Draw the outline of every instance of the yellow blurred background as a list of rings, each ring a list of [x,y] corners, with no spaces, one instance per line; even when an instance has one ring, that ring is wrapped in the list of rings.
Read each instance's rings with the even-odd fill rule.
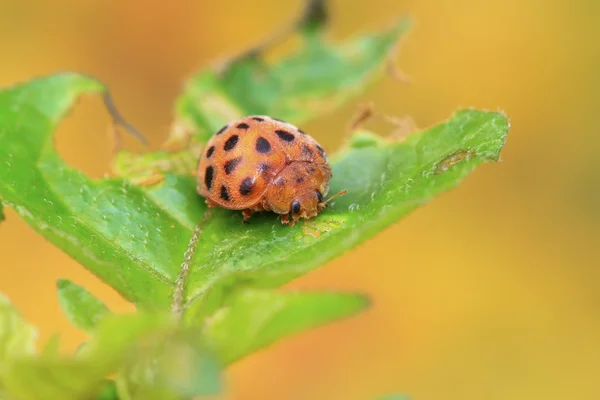
[[[442,121],[460,106],[506,111],[513,125],[500,163],[482,166],[455,190],[446,193],[359,248],[288,286],[295,288],[329,288],[364,291],[373,298],[373,308],[360,316],[287,339],[232,366],[227,373],[228,398],[235,399],[322,399],[369,400],[390,392],[405,393],[416,399],[599,399],[600,365],[600,185],[598,112],[600,107],[600,3],[596,0],[547,1],[537,0],[478,1],[474,0],[373,0],[367,1],[331,0],[333,39],[387,26],[396,15],[411,14],[416,23],[397,57],[401,68],[414,79],[407,85],[386,78],[340,111],[304,126],[331,152],[340,144],[344,126],[360,102],[373,101],[379,110],[388,114],[412,116],[421,128]],[[209,61],[243,50],[292,20],[302,1],[179,1],[167,6],[157,0],[133,1],[0,0],[0,87],[62,70],[86,72],[108,83],[123,113],[158,146],[170,125],[173,102],[185,78]],[[63,276],[87,287],[118,312],[132,309],[118,295],[34,232],[8,208],[6,221],[0,225],[0,288],[39,329],[42,342],[60,331],[66,350],[73,349],[85,336],[70,326],[59,309],[54,282]],[[85,101],[61,127],[57,144],[68,161],[95,177],[108,171],[110,148],[107,138],[108,119],[100,101]]]

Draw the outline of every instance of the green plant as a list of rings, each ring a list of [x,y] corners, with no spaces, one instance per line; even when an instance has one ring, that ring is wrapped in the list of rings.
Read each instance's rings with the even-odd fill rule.
[[[276,288],[348,251],[440,193],[455,186],[478,165],[498,159],[509,125],[502,113],[462,110],[438,125],[412,134],[403,141],[359,129],[331,159],[334,172],[332,194],[346,187],[349,192],[317,219],[283,228],[273,215],[254,216],[250,225],[242,225],[240,214],[216,208],[209,214],[195,190],[195,180],[190,172],[203,145],[213,132],[232,119],[251,114],[267,114],[299,125],[354,98],[366,86],[376,80],[409,22],[403,19],[387,30],[332,45],[324,38],[325,2],[312,0],[296,27],[304,41],[299,51],[273,64],[265,62],[261,47],[191,78],[177,102],[175,123],[163,150],[138,154],[121,150],[114,162],[115,177],[94,180],[64,163],[53,146],[52,133],[79,96],[89,93],[107,94],[105,85],[90,77],[66,72],[0,90],[0,217],[3,204],[11,207],[34,229],[136,305],[138,311],[131,315],[113,315],[104,304],[84,289],[66,280],[58,281],[58,295],[65,314],[76,327],[88,331],[91,339],[69,358],[58,354],[56,339],[37,351],[35,329],[20,317],[7,300],[0,301],[0,399],[97,399],[182,399],[220,392],[219,369],[288,335],[355,314],[369,305],[363,294],[324,292],[282,292]]]

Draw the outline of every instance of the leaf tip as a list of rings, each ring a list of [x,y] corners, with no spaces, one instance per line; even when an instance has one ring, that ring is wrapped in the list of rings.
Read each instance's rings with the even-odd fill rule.
[[[36,350],[36,343],[39,337],[39,332],[37,328],[24,319],[22,313],[18,310],[7,296],[2,292],[0,292],[0,365],[9,357],[29,354],[33,354]]]
[[[76,327],[83,330],[88,331],[98,324],[103,318],[111,313],[106,305],[83,287],[78,285],[67,279],[60,279],[56,282],[59,303],[68,320]]]
[[[0,292],[0,305],[6,306],[10,306],[12,305],[8,297],[2,292]]]
[[[322,30],[329,20],[330,16],[327,5],[327,0],[306,0],[306,3],[303,14],[298,23],[298,29],[308,33],[314,32],[320,30]]]
[[[364,311],[370,308],[373,304],[373,300],[371,296],[367,294],[361,293],[350,293],[345,295],[349,298],[353,300],[353,308],[350,314],[356,314]]]
[[[371,307],[373,303],[372,297],[367,294],[359,292],[344,292],[332,291],[323,293],[315,292],[313,295],[324,302],[323,304],[335,304],[337,309],[336,313],[339,316],[335,319],[342,319],[362,312]]]
[[[59,291],[67,288],[73,283],[67,279],[61,278],[57,280],[56,285],[56,286]]]
[[[413,27],[414,25],[414,19],[415,18],[410,15],[404,15],[400,17],[399,17],[395,20],[394,27],[394,31],[400,34],[407,31]]]
[[[358,297],[360,297],[360,303],[362,307],[362,309],[366,309],[371,307],[373,304],[373,300],[371,296],[366,294],[357,294]]]

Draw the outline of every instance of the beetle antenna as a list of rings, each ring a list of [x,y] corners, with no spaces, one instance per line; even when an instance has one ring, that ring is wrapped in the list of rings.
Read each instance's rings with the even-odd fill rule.
[[[140,140],[143,144],[148,145],[148,141],[145,136],[141,134],[138,130],[125,120],[121,114],[116,107],[113,99],[108,89],[106,89],[103,96],[104,102],[107,109],[113,120],[114,124],[122,127],[130,134]]]
[[[345,189],[335,194],[330,197],[325,201],[323,202],[326,204],[335,198],[338,197],[342,196],[347,194],[347,189]]]

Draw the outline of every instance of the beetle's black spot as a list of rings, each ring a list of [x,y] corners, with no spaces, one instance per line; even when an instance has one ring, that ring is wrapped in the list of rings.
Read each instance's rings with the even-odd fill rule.
[[[302,183],[304,181],[304,177],[299,177],[296,179],[296,183]]]
[[[239,138],[239,136],[237,135],[233,135],[225,142],[224,149],[225,151],[229,151],[233,149],[237,145]]]
[[[213,166],[208,166],[205,171],[205,175],[204,178],[205,185],[209,191],[210,191],[212,187],[214,174],[214,170]]]
[[[239,191],[241,195],[246,196],[250,194],[254,186],[254,180],[250,177],[246,177],[242,182],[240,186]]]
[[[256,150],[261,153],[267,153],[271,150],[271,146],[269,142],[264,138],[263,137],[259,137],[256,142]]]
[[[247,130],[249,127],[249,125],[245,123],[241,123],[237,125],[237,128],[240,129]]]
[[[263,122],[264,120],[263,118],[257,117],[253,117],[252,119],[259,122]]]
[[[300,203],[296,200],[292,202],[291,208],[291,212],[295,214],[301,213],[300,212],[301,210]]]
[[[304,130],[298,129],[298,132],[303,135],[306,135],[306,132],[302,131]]]
[[[275,132],[280,139],[287,142],[291,142],[294,141],[295,137],[294,135],[286,131],[282,130],[276,130]]]
[[[317,192],[317,198],[319,203],[323,202],[323,195],[319,192]]]
[[[326,155],[324,149],[319,145],[316,146],[316,147],[323,157],[327,156]]]
[[[215,148],[216,147],[212,146],[207,150],[206,155],[206,157],[209,158],[213,155]]]
[[[242,160],[242,157],[237,157],[226,162],[224,166],[225,172],[228,175],[232,173],[233,171]]]
[[[217,135],[219,135],[223,133],[228,127],[228,125],[226,125],[222,127],[216,134]]]
[[[314,173],[316,171],[315,167],[313,167],[311,166],[309,170],[310,170],[311,173]]]
[[[221,187],[220,198],[224,200],[225,201],[229,201],[230,199],[228,190],[226,186],[222,185]]]
[[[311,157],[315,154],[313,152],[308,145],[304,144],[302,146],[302,153],[307,156]]]

